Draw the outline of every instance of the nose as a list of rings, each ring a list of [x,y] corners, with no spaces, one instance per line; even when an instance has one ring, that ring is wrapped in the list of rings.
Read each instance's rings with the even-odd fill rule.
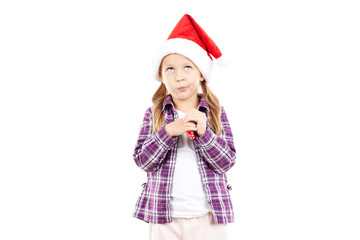
[[[178,72],[176,76],[176,81],[180,82],[181,81],[185,80],[184,75],[180,72]]]

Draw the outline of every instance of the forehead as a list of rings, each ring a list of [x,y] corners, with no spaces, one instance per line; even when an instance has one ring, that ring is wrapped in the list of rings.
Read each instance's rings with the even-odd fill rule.
[[[170,64],[177,64],[186,63],[190,63],[194,64],[191,60],[184,56],[180,54],[169,54],[163,58],[163,65]]]

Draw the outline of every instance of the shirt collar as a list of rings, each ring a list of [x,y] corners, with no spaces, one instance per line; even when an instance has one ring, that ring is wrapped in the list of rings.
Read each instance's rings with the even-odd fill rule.
[[[207,103],[205,99],[202,94],[198,94],[198,96],[200,99],[200,100],[199,104],[197,108],[200,112],[203,108],[207,113],[209,110],[209,108]],[[165,99],[164,98],[163,105],[163,111],[168,107],[175,109],[172,99],[171,95],[169,93]]]

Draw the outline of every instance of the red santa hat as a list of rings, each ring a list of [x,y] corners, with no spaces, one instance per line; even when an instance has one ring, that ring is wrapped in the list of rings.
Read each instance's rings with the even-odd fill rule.
[[[190,59],[199,69],[206,81],[210,81],[213,62],[214,57],[217,61],[222,55],[220,49],[201,27],[195,21],[189,14],[185,14],[177,24],[167,39],[156,54],[154,63],[155,77],[156,79],[161,80],[158,73],[161,61],[167,55],[173,53],[180,54]]]

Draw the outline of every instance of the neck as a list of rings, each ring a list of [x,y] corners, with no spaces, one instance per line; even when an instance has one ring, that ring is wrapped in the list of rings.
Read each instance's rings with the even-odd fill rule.
[[[198,107],[199,103],[200,102],[198,97],[197,94],[190,98],[183,100],[176,99],[172,98],[175,108],[176,109],[180,111],[185,112],[185,113],[192,109],[196,109]]]

